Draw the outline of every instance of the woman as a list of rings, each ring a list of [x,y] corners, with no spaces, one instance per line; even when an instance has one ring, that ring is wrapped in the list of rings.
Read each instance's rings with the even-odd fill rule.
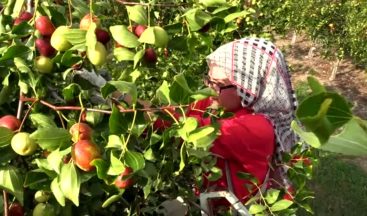
[[[265,181],[270,170],[270,165],[273,160],[281,160],[280,152],[289,152],[297,138],[290,128],[290,124],[294,117],[296,103],[291,84],[286,63],[282,54],[272,43],[263,39],[253,38],[246,38],[224,44],[207,57],[209,69],[207,84],[217,92],[219,96],[200,101],[192,106],[187,115],[196,117],[202,125],[210,124],[210,120],[202,116],[202,111],[215,102],[226,111],[233,112],[233,117],[220,120],[220,126],[221,135],[214,141],[211,151],[218,156],[217,166],[223,169],[223,177],[219,181],[206,185],[215,190],[228,190],[233,192],[240,200],[244,201],[248,199],[250,194],[254,194]],[[288,187],[284,169],[272,169],[271,178],[278,176],[275,182]],[[257,179],[258,183],[257,187],[236,175],[240,172],[249,173]],[[252,185],[252,189],[244,185]]]

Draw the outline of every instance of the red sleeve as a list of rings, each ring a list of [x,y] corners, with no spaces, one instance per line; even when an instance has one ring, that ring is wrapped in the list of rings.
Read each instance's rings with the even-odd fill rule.
[[[275,141],[274,131],[272,125],[263,115],[255,114],[245,114],[238,113],[233,117],[228,119],[224,119],[220,121],[221,126],[220,130],[221,134],[214,143],[213,147],[211,149],[212,152],[223,157],[229,164],[232,182],[235,190],[235,194],[239,197],[246,197],[249,193],[244,184],[249,182],[237,177],[237,172],[243,172],[250,173],[262,183],[265,177],[269,167],[269,161],[274,151]],[[225,172],[223,172],[223,178],[217,182],[226,185]],[[223,163],[218,163],[217,165],[224,170]]]
[[[199,122],[200,125],[204,125],[209,124],[209,118],[205,119],[203,118],[203,114],[204,114],[207,107],[211,105],[212,102],[209,97],[205,99],[201,100],[191,104],[190,105],[187,110],[186,115],[191,117],[195,117]],[[156,129],[160,130],[171,126],[172,124],[172,120],[164,120],[160,118],[159,118],[153,123],[153,128]],[[171,109],[165,109],[164,112],[168,112],[172,115],[177,119],[181,118],[181,114],[177,113],[173,108]]]

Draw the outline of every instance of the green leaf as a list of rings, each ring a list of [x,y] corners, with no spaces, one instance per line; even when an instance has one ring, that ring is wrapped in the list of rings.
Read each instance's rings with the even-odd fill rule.
[[[366,133],[367,124],[365,120],[359,121],[355,118],[346,123],[342,131],[338,134],[329,138],[328,142],[321,147],[322,150],[330,151],[347,155],[367,155],[367,131]]]
[[[192,94],[192,90],[189,87],[185,78],[183,74],[179,74],[174,77],[174,81],[170,89],[170,96],[171,100],[172,100],[179,104],[187,104],[191,102],[190,98],[188,97]]]
[[[152,161],[156,161],[157,158],[156,158],[152,149],[153,148],[148,148],[144,153],[144,158],[147,160]]]
[[[29,35],[34,31],[34,27],[33,27],[26,22],[22,22],[22,23],[14,27],[13,28],[11,32],[13,33],[11,34],[17,35],[19,37],[25,37]]]
[[[70,145],[71,136],[67,130],[62,128],[40,128],[36,130],[36,131],[32,133],[30,137],[36,141],[42,149],[46,149],[47,150],[52,151],[60,147],[64,147],[66,145]]]
[[[210,170],[210,172],[208,176],[207,177],[208,181],[215,181],[219,180],[222,176],[222,170],[220,168],[216,167],[212,167]]]
[[[68,67],[72,67],[76,64],[78,64],[82,63],[83,58],[78,54],[75,53],[75,49],[73,49],[77,47],[74,47],[64,52],[61,59],[61,64]],[[85,45],[83,44],[80,49],[80,50],[84,50],[85,49]],[[78,44],[77,46],[79,46]],[[78,47],[77,49],[79,49]]]
[[[251,214],[255,214],[263,212],[266,208],[266,206],[258,204],[252,204],[249,209],[249,213]]]
[[[167,33],[162,27],[156,26],[150,26],[152,27],[148,27],[141,35],[138,40],[140,41],[138,42],[144,43],[151,44],[156,46],[162,48],[166,47],[169,41],[169,37]]]
[[[12,11],[13,13],[12,12],[12,17],[14,18],[18,17],[21,12],[23,7],[25,3],[25,0],[16,0]]]
[[[98,178],[103,180],[107,178],[108,165],[107,162],[102,159],[94,159],[91,163],[92,165],[96,167],[97,172],[97,176]]]
[[[113,195],[107,199],[107,200],[103,202],[102,207],[102,208],[106,208],[112,204],[113,203],[121,199],[121,194],[117,194],[119,195]]]
[[[65,197],[72,201],[76,206],[79,206],[79,195],[80,187],[81,183],[79,174],[74,164],[72,163],[67,163],[69,164],[64,164],[61,169],[61,173],[59,177],[59,182],[60,188]]]
[[[324,86],[314,77],[313,76],[309,76],[308,78],[307,76],[307,80],[309,85],[311,89],[313,94],[317,94],[322,92],[326,92],[326,90]]]
[[[194,131],[191,133],[190,134],[187,141],[190,142],[191,142],[198,148],[208,148],[217,137],[217,131],[215,127],[211,126],[206,126],[199,128]]]
[[[180,150],[180,157],[179,172],[180,172],[184,169],[185,165],[185,161],[187,157],[186,149],[186,145],[183,143]]]
[[[113,153],[114,152],[111,152],[110,157],[110,167],[108,169],[107,174],[110,175],[118,175],[122,173],[125,169],[126,168],[125,166],[120,159],[116,157]]]
[[[97,42],[97,38],[95,32],[97,26],[95,22],[91,22],[86,34],[86,47],[87,45],[88,49],[95,50]]]
[[[180,135],[183,140],[188,140],[189,134],[193,131],[198,127],[198,123],[196,118],[192,117],[187,117],[185,121],[183,127],[177,130],[178,134]]]
[[[63,96],[66,101],[71,101],[75,99],[80,93],[81,92],[81,88],[78,84],[74,83],[72,83],[70,84],[63,89],[62,92]]]
[[[110,31],[113,38],[116,42],[125,47],[131,48],[135,48],[136,47],[140,44],[137,37],[131,32],[130,32],[126,26],[122,25],[116,25],[114,26],[110,26]]]
[[[50,177],[44,172],[40,169],[35,169],[37,170],[34,170],[27,172],[23,186],[30,189],[37,190],[40,188],[44,187],[44,185],[49,184],[50,180]]]
[[[79,29],[68,29],[66,30],[65,30],[64,34],[63,34],[68,41],[73,45],[76,45],[83,44],[84,47],[86,43],[86,37],[87,31]]]
[[[140,5],[136,5],[134,6],[126,6],[129,18],[131,20],[138,24],[145,25],[147,25],[147,13],[144,7],[145,6]]]
[[[228,15],[224,18],[225,23],[228,23],[239,17],[245,17],[250,14],[252,13],[247,10],[244,10],[240,12],[232,13]]]
[[[54,178],[50,186],[52,192],[54,196],[58,202],[61,206],[65,206],[65,197],[61,189],[59,184],[58,177]]]
[[[309,131],[314,133],[319,139],[321,143],[325,143],[328,139],[335,131],[336,129],[340,127],[346,123],[352,118],[352,114],[350,109],[347,103],[343,97],[336,93],[326,92],[320,92],[320,93],[312,95],[308,97],[301,103],[296,112],[296,115],[299,120],[305,127]]]
[[[143,49],[144,50],[139,50],[134,56],[134,68],[136,68],[137,64],[138,64],[145,54],[145,50]]]
[[[281,200],[275,203],[270,207],[270,211],[274,212],[279,211],[286,209],[292,205],[293,203],[292,201],[283,199],[284,200]]]
[[[291,127],[296,134],[304,141],[311,146],[315,148],[320,148],[321,144],[319,138],[312,132],[307,132],[302,129],[298,124],[296,121],[292,121],[291,126]]]
[[[215,91],[211,88],[205,88],[203,89],[197,90],[196,92],[192,93],[191,98],[195,99],[195,101],[202,100],[211,96],[215,96],[217,95]]]
[[[156,94],[157,99],[158,99],[161,104],[170,105],[171,103],[170,95],[170,91],[168,83],[166,80],[164,80],[161,86],[157,89]]]
[[[47,172],[49,171],[53,171],[53,169],[51,165],[47,160],[47,159],[36,158],[35,161],[38,167],[42,170],[48,174],[52,172]]]
[[[125,120],[124,116],[116,106],[113,106],[112,109],[112,114],[110,115],[109,122],[109,130],[110,134],[119,135],[127,132],[128,128],[128,123],[123,120]],[[116,139],[112,140],[115,141],[116,141]],[[109,144],[108,146],[110,146],[110,141]],[[113,136],[112,138],[114,138]]]
[[[224,0],[199,0],[199,3],[203,4],[205,7],[209,7],[218,6],[226,4],[226,1]]]
[[[126,93],[130,95],[132,100],[132,102],[134,105],[137,101],[137,88],[135,84],[133,83],[128,82],[124,81],[109,81],[102,87],[101,91],[104,98],[106,98],[108,95],[117,90],[122,93]]]
[[[191,30],[192,31],[197,31],[201,29],[202,27],[210,22],[212,18],[211,15],[197,8],[193,8],[184,14]]]
[[[113,53],[114,57],[118,60],[116,61],[134,61],[134,58],[136,54],[132,51],[126,48],[120,47],[119,48],[115,48],[113,51]]]
[[[256,185],[260,184],[259,183],[259,180],[256,178],[258,177],[256,177],[250,173],[242,172],[237,172],[236,174],[238,178],[242,179],[247,180]]]
[[[112,134],[110,136],[109,134],[107,146],[104,148],[110,148],[123,149],[124,144],[123,143],[120,137],[120,136]]]
[[[22,45],[13,45],[6,49],[2,56],[0,58],[0,62],[3,61],[13,59],[17,57],[19,57],[23,59],[28,59],[33,57],[33,53],[31,49],[29,47]]]
[[[4,189],[11,193],[13,195],[14,195],[17,200],[23,205],[24,198],[23,193],[23,180],[24,178],[20,171],[16,168],[11,166],[6,166],[8,167],[4,167],[0,168],[0,188]]]
[[[47,160],[50,165],[55,172],[59,174],[60,174],[60,170],[62,162],[63,156],[64,156],[58,149],[53,151],[47,156]]]
[[[102,122],[103,120],[104,114],[100,112],[96,112],[88,111],[86,113],[86,122],[87,122],[92,125],[95,126]]]
[[[277,200],[279,196],[280,190],[274,189],[270,188],[272,189],[267,190],[265,198],[267,202],[267,203],[271,205],[272,204]]]
[[[15,58],[14,59],[14,63],[15,65],[21,73],[30,73],[32,72],[30,68],[26,65],[28,64],[21,58],[17,57]]]
[[[74,11],[78,13],[79,15],[78,17],[84,16],[85,14],[89,13],[89,6],[85,0],[71,0],[71,4]]]
[[[126,165],[130,167],[136,172],[139,170],[143,169],[145,166],[145,161],[144,157],[141,153],[133,151],[126,151],[124,155],[124,161]]]
[[[4,127],[0,127],[0,147],[4,147],[5,146],[10,145],[11,140],[14,134],[10,129]]]
[[[29,115],[29,119],[31,120],[32,124],[33,125],[38,128],[55,128],[57,127],[54,121],[53,116],[42,114],[44,113],[33,113]]]
[[[1,151],[0,164],[6,164],[10,163],[10,161],[18,157],[19,157],[19,155],[15,153],[11,146],[12,145],[8,145],[6,146],[1,146]]]

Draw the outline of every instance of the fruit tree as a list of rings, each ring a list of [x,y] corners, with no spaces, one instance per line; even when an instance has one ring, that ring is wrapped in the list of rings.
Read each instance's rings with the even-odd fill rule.
[[[205,57],[221,44],[250,35],[269,37],[268,33],[259,21],[263,16],[255,7],[257,1],[221,0],[186,1],[182,0],[163,1],[81,0],[45,0],[41,1],[3,0],[0,18],[0,74],[1,78],[0,105],[0,146],[2,154],[0,161],[0,185],[3,190],[4,215],[8,215],[16,207],[20,211],[35,215],[119,215],[123,214],[140,215],[157,214],[163,201],[179,198],[186,203],[191,214],[200,214],[200,204],[197,194],[205,176],[207,180],[214,181],[222,175],[221,170],[215,166],[216,158],[207,151],[218,134],[218,126],[215,122],[220,118],[224,118],[228,115],[220,110],[215,115],[207,111],[213,121],[212,125],[200,127],[195,119],[184,115],[189,103],[214,95],[213,90],[204,87],[202,80],[207,68]],[[310,194],[305,185],[311,175],[313,163],[311,151],[297,146],[293,153],[284,157],[295,187],[270,189],[259,197],[251,198],[247,204],[252,214],[291,215],[301,207],[312,212],[307,204]],[[337,120],[335,126],[324,125],[327,133],[320,132],[321,128],[311,128],[323,143],[341,124]],[[339,98],[333,94],[317,92],[321,94],[310,99],[320,104],[326,96]],[[301,110],[297,115],[307,123],[308,117],[306,112]],[[256,186],[256,181],[245,173],[240,173],[241,177],[252,179]],[[295,129],[302,135],[302,130],[295,125]],[[149,108],[142,100],[149,102]]]

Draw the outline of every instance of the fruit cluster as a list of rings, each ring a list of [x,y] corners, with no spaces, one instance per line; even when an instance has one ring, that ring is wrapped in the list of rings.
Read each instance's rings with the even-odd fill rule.
[[[34,66],[37,71],[41,73],[50,73],[54,67],[53,58],[57,52],[63,52],[72,48],[72,44],[67,40],[66,34],[70,28],[69,26],[63,25],[56,27],[55,26],[48,16],[37,16],[34,22],[35,24],[36,34],[35,46],[39,56],[35,57]],[[94,47],[87,47],[86,55],[90,63],[97,66],[103,65],[106,61],[107,55],[107,44],[111,38],[109,32],[101,27],[101,22],[97,16],[89,14],[87,14],[80,20],[79,29],[88,32],[91,28],[95,31],[96,42]],[[138,24],[136,25],[129,26],[129,31],[133,33],[139,39],[147,29],[154,32],[157,37],[154,42],[155,45],[160,48],[164,48],[164,53],[166,57],[169,51],[165,48],[168,41],[168,36],[164,29],[158,26],[153,27],[149,27],[145,25]],[[155,64],[157,61],[157,55],[155,49],[151,47],[146,47],[144,53],[144,60],[150,64]],[[14,20],[13,24],[15,26],[33,19],[34,14],[27,12],[22,12],[19,17]],[[116,40],[115,44],[115,48],[127,48],[120,44]],[[92,23],[96,26],[91,27]],[[79,55],[84,56],[83,52]]]

